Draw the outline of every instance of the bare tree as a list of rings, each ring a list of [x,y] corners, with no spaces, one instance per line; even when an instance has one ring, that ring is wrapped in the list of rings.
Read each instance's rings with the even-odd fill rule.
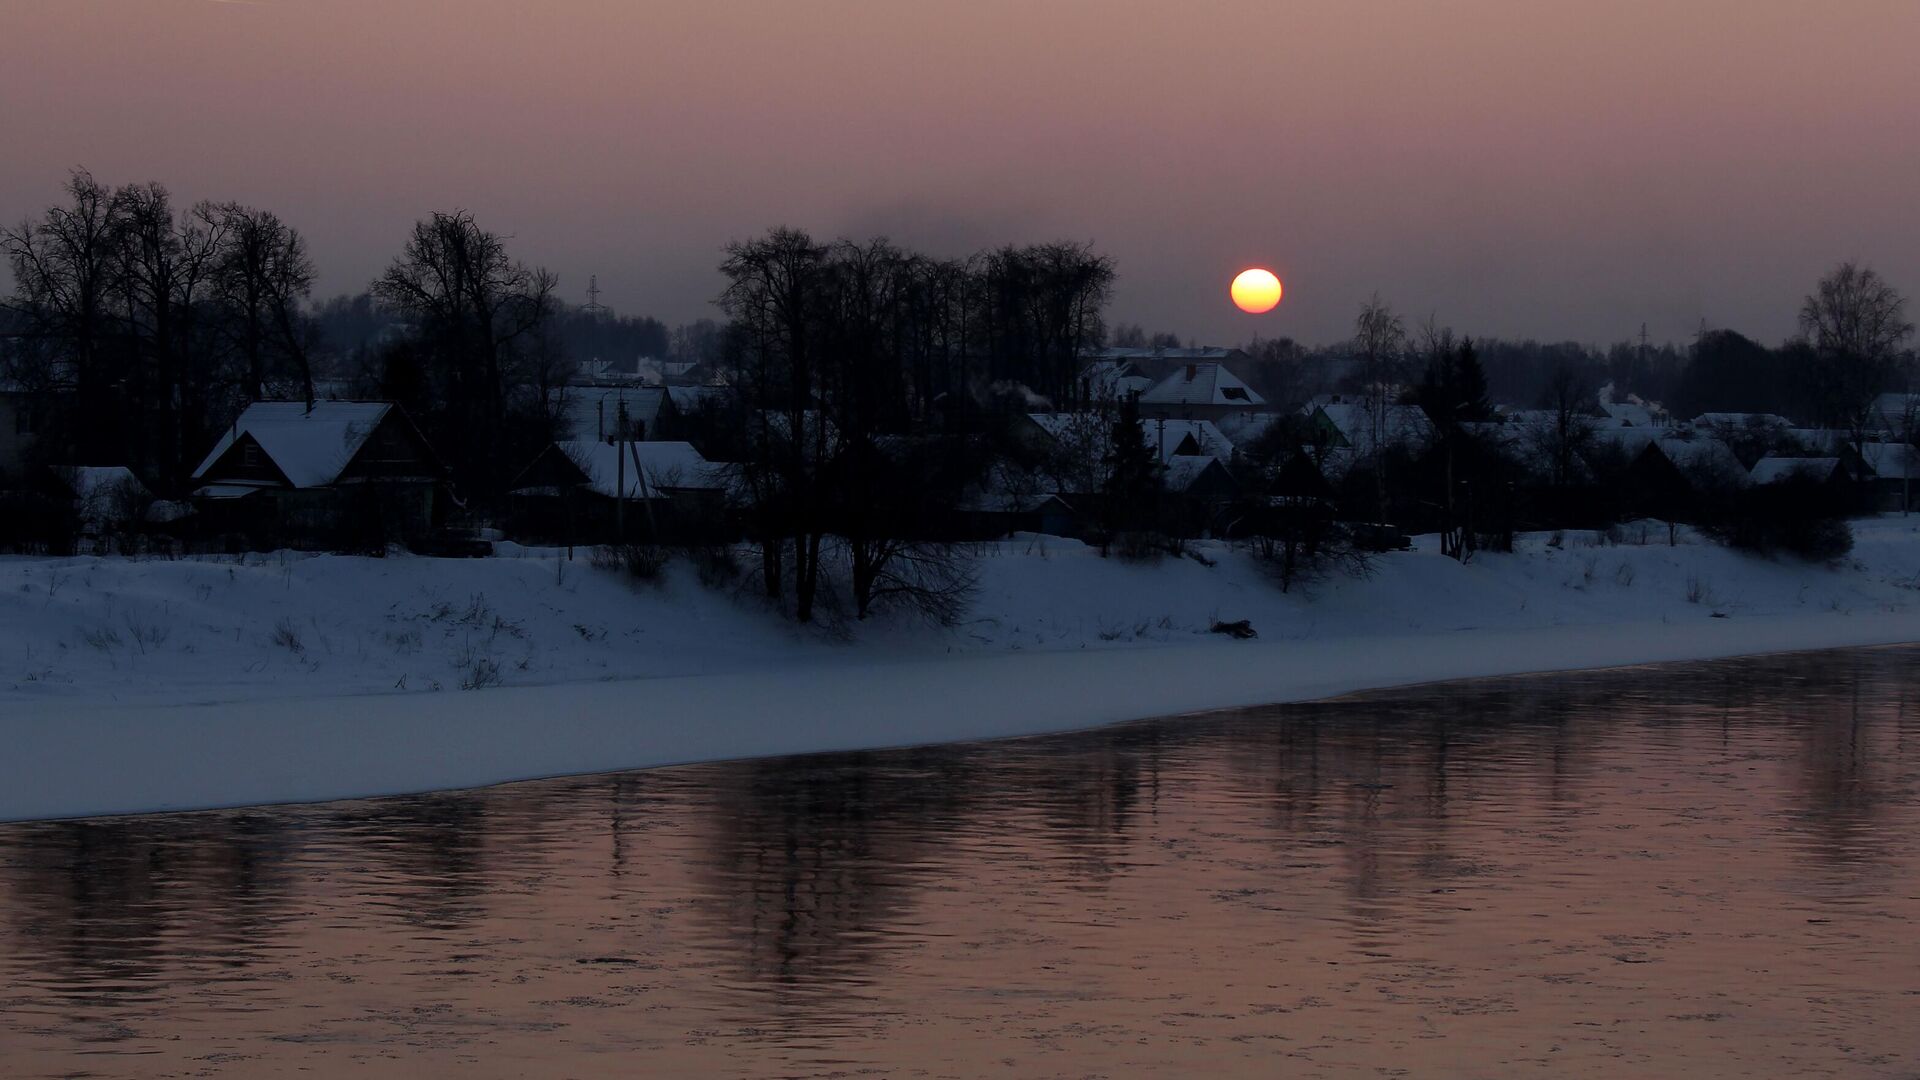
[[[219,294],[228,313],[227,331],[247,371],[246,396],[250,401],[262,398],[276,359],[292,370],[304,399],[311,403],[315,397],[311,361],[315,333],[303,308],[311,293],[315,272],[304,238],[273,213],[232,203],[203,203],[195,208],[195,216],[224,238],[218,269]]]
[[[1383,453],[1387,443],[1388,412],[1398,395],[1407,337],[1404,321],[1376,292],[1363,304],[1355,322],[1354,352],[1361,365],[1362,402],[1369,426],[1369,445],[1366,451],[1375,481],[1376,518],[1383,521],[1386,516],[1386,482]]]
[[[1546,417],[1529,432],[1536,453],[1548,466],[1553,487],[1568,487],[1578,478],[1581,463],[1597,437],[1593,414],[1595,406],[1595,390],[1590,380],[1571,364],[1563,362],[1554,367],[1543,396]]]
[[[1863,434],[1872,400],[1890,379],[1901,344],[1914,334],[1914,325],[1905,318],[1905,298],[1870,268],[1846,261],[1820,280],[1814,293],[1804,299],[1799,318],[1800,328],[1815,349],[1818,364],[1816,390],[1825,425],[1850,430],[1857,441]]]
[[[109,405],[119,376],[109,355],[121,328],[114,308],[118,279],[118,225],[113,212],[111,192],[84,170],[75,170],[66,185],[67,203],[48,208],[41,217],[0,231],[0,250],[7,258],[17,292],[11,304],[26,325],[25,333],[45,348],[44,390],[72,389],[78,398],[75,415],[88,423],[118,414]],[[112,442],[118,432],[90,429],[73,433],[77,443]]]
[[[510,258],[502,237],[481,229],[469,212],[437,212],[416,224],[403,252],[372,287],[375,297],[410,321],[413,341],[425,363],[436,403],[446,411],[433,426],[441,444],[455,448],[455,463],[468,479],[488,486],[503,479],[515,455],[525,456],[539,431],[518,432],[509,422],[510,391],[538,355],[536,335],[554,312],[555,275]]]

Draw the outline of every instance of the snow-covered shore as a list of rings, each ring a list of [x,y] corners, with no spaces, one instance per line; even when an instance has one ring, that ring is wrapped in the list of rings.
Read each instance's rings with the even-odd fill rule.
[[[1075,543],[1033,539],[1002,545],[983,557],[974,617],[953,631],[885,621],[837,633],[792,628],[745,598],[702,588],[685,572],[659,587],[632,588],[613,574],[543,552],[487,560],[365,559],[289,555],[220,560],[0,559],[0,820],[328,799],[472,786],[544,776],[727,758],[1032,734],[1166,714],[1285,701],[1440,679],[1920,640],[1920,518],[1859,522],[1854,556],[1837,569],[1759,559],[1703,544],[1607,544],[1591,536],[1529,537],[1516,555],[1483,555],[1464,567],[1425,549],[1381,558],[1374,575],[1283,595],[1247,559],[1222,547],[1203,547],[1205,558],[1142,567],[1104,559]],[[1261,640],[1241,643],[1207,632],[1214,620],[1251,620]]]

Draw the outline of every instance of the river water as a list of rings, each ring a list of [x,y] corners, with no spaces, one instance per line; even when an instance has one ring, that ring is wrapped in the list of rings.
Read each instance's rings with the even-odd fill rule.
[[[0,826],[0,1075],[41,1076],[1021,1076],[1920,1076],[1920,650],[1898,648],[1484,681],[987,744],[742,762],[522,784],[483,791],[281,808]]]

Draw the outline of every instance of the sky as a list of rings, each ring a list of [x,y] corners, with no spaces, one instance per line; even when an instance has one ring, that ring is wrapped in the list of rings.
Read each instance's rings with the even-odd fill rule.
[[[412,221],[435,209],[467,208],[526,260],[557,271],[565,297],[582,303],[591,274],[614,309],[676,322],[713,315],[722,245],[781,223],[856,239],[880,235],[942,255],[1051,238],[1092,241],[1120,270],[1111,317],[1213,344],[1284,335],[1315,343],[1342,339],[1369,294],[1469,334],[1607,343],[1639,333],[1680,341],[1706,324],[1776,342],[1791,332],[1799,300],[1840,259],[1865,260],[1910,295],[1920,289],[1920,5],[1912,0],[1313,0],[766,0],[0,0],[0,219],[14,223],[55,201],[68,170],[83,165],[104,182],[163,181],[181,202],[232,198],[272,209],[309,235],[325,294],[361,290],[401,248]],[[1236,312],[1226,292],[1234,272],[1269,265],[1287,282],[1286,301],[1264,317]]]

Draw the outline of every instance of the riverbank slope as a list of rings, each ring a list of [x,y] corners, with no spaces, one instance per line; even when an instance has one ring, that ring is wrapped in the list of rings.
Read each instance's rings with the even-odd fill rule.
[[[1441,679],[1920,640],[1920,518],[1859,522],[1854,555],[1835,568],[1756,558],[1701,543],[1610,543],[1594,535],[1526,536],[1515,555],[1482,555],[1464,567],[1421,547],[1381,558],[1366,579],[1335,578],[1283,595],[1247,557],[1217,544],[1151,567],[1106,560],[1079,544],[1032,538],[986,551],[971,615],[952,630],[895,619],[804,630],[783,622],[742,592],[704,588],[683,568],[661,585],[633,587],[617,575],[546,551],[485,560],[375,559],[291,555],[209,560],[0,559],[0,802],[0,820],[346,798],[723,758],[1032,734],[1172,713],[1279,702]],[[1209,631],[1214,622],[1246,619],[1261,638],[1237,642]]]

